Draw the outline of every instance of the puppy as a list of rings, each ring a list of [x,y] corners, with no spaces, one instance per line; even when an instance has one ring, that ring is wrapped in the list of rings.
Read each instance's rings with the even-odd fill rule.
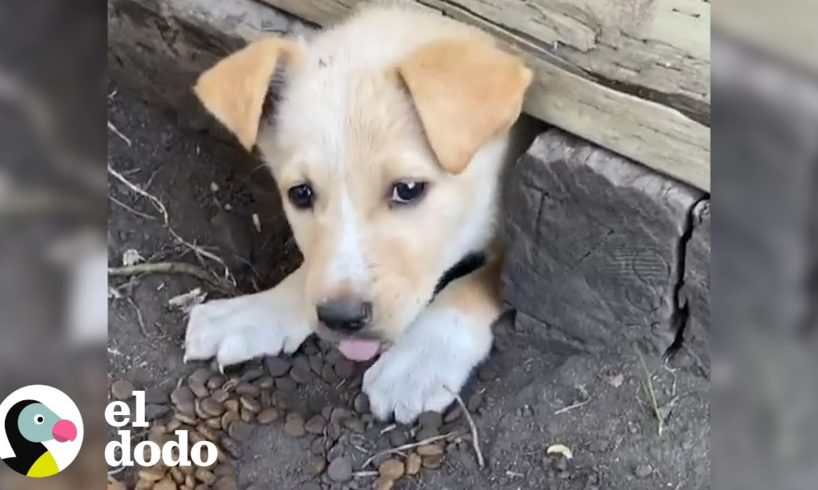
[[[517,58],[500,50],[490,35],[434,14],[393,8],[370,8],[308,41],[280,38],[260,40],[220,61],[200,77],[194,90],[203,104],[247,149],[257,147],[280,186],[285,212],[305,261],[301,267],[272,289],[251,295],[208,302],[192,310],[185,339],[186,360],[216,358],[222,367],[260,356],[294,352],[311,333],[332,341],[346,357],[360,362],[381,356],[364,374],[363,387],[376,418],[409,422],[425,411],[442,411],[452,402],[474,367],[488,355],[492,342],[491,326],[501,313],[497,260],[492,254],[500,200],[500,177],[508,158],[511,128],[520,115],[524,95],[533,73]]]

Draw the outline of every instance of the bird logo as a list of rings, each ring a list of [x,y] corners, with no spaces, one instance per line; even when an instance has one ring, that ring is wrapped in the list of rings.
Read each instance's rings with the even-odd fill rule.
[[[7,444],[7,449],[4,454],[0,451],[4,463],[17,472],[30,478],[43,478],[55,475],[67,467],[79,451],[82,424],[78,409],[68,397],[58,390],[42,385],[33,385],[16,391],[0,405],[0,415]],[[54,397],[54,391],[63,397]],[[65,400],[69,402],[67,407]]]

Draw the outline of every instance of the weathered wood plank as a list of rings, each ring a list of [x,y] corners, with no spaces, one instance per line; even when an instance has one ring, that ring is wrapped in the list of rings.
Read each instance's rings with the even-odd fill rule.
[[[708,190],[710,185],[710,160],[709,3],[702,0],[640,0],[617,2],[606,0],[586,0],[570,3],[551,0],[416,0],[403,3],[425,7],[479,27],[492,33],[525,58],[538,75],[524,109],[532,115],[674,177]],[[374,0],[262,0],[269,4],[320,25],[337,23],[356,8]]]

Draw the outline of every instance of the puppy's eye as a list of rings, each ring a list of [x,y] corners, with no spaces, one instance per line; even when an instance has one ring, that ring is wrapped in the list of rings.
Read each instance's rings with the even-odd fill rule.
[[[412,203],[420,200],[425,194],[427,186],[427,182],[417,181],[406,181],[402,182],[399,182],[393,185],[390,200],[394,204],[402,205]]]
[[[294,207],[298,209],[308,209],[312,207],[315,197],[312,187],[308,184],[300,184],[292,187],[287,191],[288,198]]]

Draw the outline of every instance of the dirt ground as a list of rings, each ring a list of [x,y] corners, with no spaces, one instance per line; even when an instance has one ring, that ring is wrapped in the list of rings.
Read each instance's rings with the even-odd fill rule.
[[[418,475],[399,479],[394,489],[709,489],[709,382],[683,360],[641,359],[636,350],[593,355],[570,351],[540,332],[515,329],[510,323],[501,327],[490,361],[468,385],[463,395],[472,407],[486,468],[478,468],[463,415],[437,430],[458,432],[447,441],[440,468],[423,468]],[[110,84],[109,120],[121,135],[109,129],[109,168],[158,198],[167,208],[171,226],[181,237],[223,257],[237,281],[239,291],[248,292],[271,286],[300,260],[278,215],[279,203],[271,180],[254,160],[233,147],[201,132],[181,129],[173,114],[147,106],[138,96]],[[207,364],[183,365],[181,348],[185,323],[184,313],[168,307],[168,299],[200,286],[212,298],[224,296],[202,281],[188,276],[159,274],[111,280],[117,294],[110,300],[109,351],[109,381],[128,379],[135,387],[149,389],[156,418],[166,417],[167,393],[176,388],[178,379]],[[345,483],[332,483],[316,459],[346,455],[356,472],[367,457],[399,440],[381,432],[387,424],[365,424],[362,433],[345,429],[334,446],[324,435],[292,437],[285,431],[283,418],[268,425],[255,425],[242,443],[235,465],[239,488],[371,488],[376,479],[366,472]],[[202,260],[170,235],[154,205],[109,174],[109,265],[120,266],[127,250],[135,250],[148,262],[185,261],[219,273],[222,267],[206,258]],[[363,366],[357,366],[349,382],[331,383],[318,374],[285,393],[287,411],[309,416],[353,403]],[[321,357],[328,363],[333,354],[310,341],[296,356]],[[573,459],[547,454],[547,447],[562,443],[573,451]],[[240,376],[259,364],[251,363],[226,374]],[[116,476],[133,484],[136,474],[124,471]],[[409,439],[417,428],[397,427]],[[663,419],[660,435],[657,414]],[[255,229],[254,212],[261,230]]]

